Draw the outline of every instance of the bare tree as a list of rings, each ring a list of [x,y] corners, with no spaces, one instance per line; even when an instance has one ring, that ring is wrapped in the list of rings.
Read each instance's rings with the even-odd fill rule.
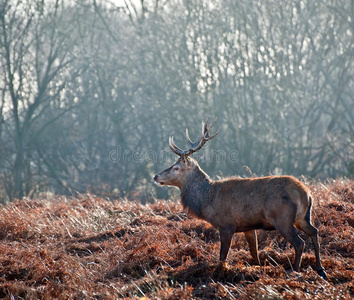
[[[63,17],[59,1],[50,6],[41,1],[4,1],[1,6],[0,23],[1,30],[0,51],[0,61],[3,71],[1,75],[2,93],[3,121],[6,132],[2,132],[11,144],[7,146],[15,154],[5,158],[7,162],[7,168],[1,170],[8,196],[13,197],[21,197],[30,193],[35,184],[33,174],[36,170],[33,159],[35,155],[36,145],[42,134],[48,127],[53,125],[61,116],[71,109],[72,104],[63,97],[68,80],[73,75],[67,70],[72,59],[69,52],[70,34],[72,28],[59,25]]]

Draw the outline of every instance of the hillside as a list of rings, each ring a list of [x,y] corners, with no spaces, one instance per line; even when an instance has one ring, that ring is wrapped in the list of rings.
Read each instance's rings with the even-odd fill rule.
[[[25,199],[0,207],[0,297],[10,299],[112,299],[120,297],[130,298],[179,299],[236,299],[354,299],[354,180],[309,183],[315,200],[312,221],[319,230],[322,262],[329,280],[322,280],[312,268],[315,261],[313,247],[308,237],[301,235],[306,242],[300,273],[292,272],[289,262],[293,259],[293,249],[275,232],[259,231],[260,256],[263,266],[254,266],[243,235],[235,233],[228,259],[228,269],[221,269],[218,265],[220,243],[218,233],[208,223],[188,217],[182,210],[180,205],[170,201],[157,201],[153,204],[142,205],[136,202],[123,200],[108,201],[90,194],[80,194],[75,199],[57,196],[44,199]]]

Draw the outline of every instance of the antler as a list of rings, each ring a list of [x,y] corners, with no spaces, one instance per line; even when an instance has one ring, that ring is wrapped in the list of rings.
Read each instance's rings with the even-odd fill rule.
[[[190,138],[188,133],[188,129],[186,129],[186,136],[187,140],[190,144],[191,149],[187,150],[183,150],[177,146],[175,145],[172,135],[169,139],[169,146],[172,151],[176,154],[180,156],[188,156],[202,148],[205,143],[210,140],[214,138],[219,132],[221,128],[221,126],[216,132],[216,133],[211,136],[209,134],[211,129],[217,120],[217,118],[216,117],[214,121],[208,128],[209,115],[205,123],[203,121],[202,126],[202,133],[200,138],[194,142],[192,142]]]

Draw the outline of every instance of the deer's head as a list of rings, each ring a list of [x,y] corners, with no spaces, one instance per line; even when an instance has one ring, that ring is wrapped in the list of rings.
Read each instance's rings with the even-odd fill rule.
[[[155,183],[159,185],[167,185],[176,187],[181,188],[189,180],[191,180],[190,175],[192,175],[197,168],[199,171],[199,166],[196,160],[190,157],[191,154],[197,151],[203,147],[206,142],[214,138],[220,131],[221,127],[216,131],[217,132],[210,137],[210,131],[217,119],[217,117],[208,128],[208,124],[209,116],[204,124],[204,121],[202,124],[202,130],[201,137],[193,143],[190,138],[188,133],[188,129],[186,129],[186,138],[190,145],[189,150],[183,150],[174,144],[172,135],[169,139],[169,147],[179,158],[174,164],[165,170],[154,176]]]

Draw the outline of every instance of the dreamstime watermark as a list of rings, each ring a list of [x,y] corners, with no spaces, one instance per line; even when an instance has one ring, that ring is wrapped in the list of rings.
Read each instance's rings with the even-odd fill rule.
[[[171,163],[177,159],[177,155],[170,151],[162,150],[158,152],[153,150],[148,150],[144,151],[140,149],[128,150],[123,151],[119,145],[114,149],[109,152],[109,160],[114,163],[124,162],[122,163],[130,162],[139,164],[146,163]],[[226,151],[222,150],[211,150],[207,148],[203,151],[200,151],[193,154],[193,157],[197,160],[203,162],[230,163],[238,163],[239,151],[237,150]]]

